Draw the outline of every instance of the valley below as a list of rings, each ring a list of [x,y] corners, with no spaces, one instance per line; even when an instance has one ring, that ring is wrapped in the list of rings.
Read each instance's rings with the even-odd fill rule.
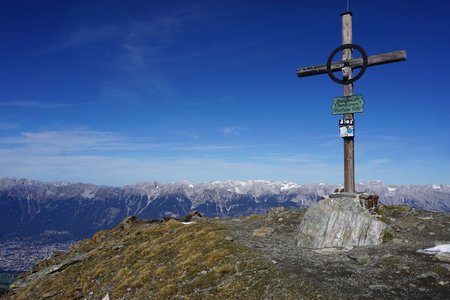
[[[274,272],[277,284],[271,279],[247,279],[251,280],[266,280],[281,288],[282,293],[280,297],[305,295],[309,298],[331,297],[337,290],[344,299],[352,292],[360,298],[383,297],[404,299],[408,296],[426,299],[449,292],[449,263],[438,262],[435,257],[417,253],[416,250],[450,242],[450,185],[406,186],[386,185],[377,181],[358,184],[358,191],[380,195],[380,202],[384,205],[383,218],[392,228],[392,234],[381,247],[356,248],[346,252],[319,253],[294,248],[293,237],[307,208],[340,186],[320,183],[302,185],[288,182],[252,181],[233,181],[202,183],[184,183],[165,184],[154,182],[137,184],[120,188],[77,183],[47,183],[23,179],[0,179],[0,291],[6,289],[19,273],[32,271],[36,273],[44,265],[51,264],[55,254],[59,257],[70,257],[79,244],[89,244],[100,236],[113,240],[117,232],[123,235],[117,226],[124,219],[135,216],[142,220],[158,220],[181,217],[192,211],[198,211],[204,216],[192,229],[201,231],[219,226],[227,239],[261,264],[263,270]],[[114,283],[109,283],[109,288],[84,282],[85,287],[75,292],[89,299],[98,299],[100,290],[113,295],[123,294],[124,299],[133,299],[139,289],[132,293],[114,292]],[[134,230],[143,229],[147,221],[143,221],[126,234],[135,234]],[[159,225],[170,231],[180,225],[173,223]],[[175,297],[183,292],[175,286],[182,286],[181,282],[174,282]],[[138,240],[125,243],[115,240],[117,245],[134,243],[138,246],[142,241]],[[60,293],[54,290],[55,296],[48,299],[62,299]],[[200,289],[199,295],[217,295]],[[234,269],[238,270],[240,257],[236,257]],[[28,299],[20,293],[12,298]],[[299,286],[287,284],[287,282],[299,282]],[[255,234],[261,228],[262,236]],[[91,292],[97,296],[88,297]],[[99,247],[106,247],[102,242]]]
[[[185,221],[172,219],[164,222],[156,222],[129,217],[114,229],[97,232],[93,237],[74,244],[67,253],[59,253],[35,266],[32,271],[21,275],[12,285],[13,290],[4,299],[29,299],[34,297],[50,299],[65,299],[69,298],[100,299],[107,296],[111,299],[135,299],[139,298],[174,299],[186,298],[201,299],[234,298],[261,299],[446,299],[450,293],[450,262],[448,257],[418,253],[417,250],[450,243],[450,213],[417,210],[407,206],[379,206],[378,217],[387,223],[391,229],[385,236],[383,244],[378,246],[356,247],[350,250],[330,249],[323,251],[295,247],[294,238],[306,210],[300,209],[273,208],[266,213],[234,218],[197,218]]]

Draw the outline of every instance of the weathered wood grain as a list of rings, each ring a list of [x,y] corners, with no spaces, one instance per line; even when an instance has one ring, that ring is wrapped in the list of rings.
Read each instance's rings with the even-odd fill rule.
[[[368,67],[373,66],[404,61],[407,59],[407,54],[405,50],[396,51],[387,53],[370,56],[368,58]],[[326,74],[327,72],[326,63],[321,65],[299,68],[297,71],[297,77],[304,77],[322,74]],[[357,69],[362,67],[363,63],[363,58],[357,58],[355,59],[351,59],[347,61],[352,69]],[[338,62],[333,62],[331,66],[332,72],[342,71],[342,68],[345,66],[343,61]]]
[[[344,152],[344,192],[355,193],[355,179],[354,156],[354,137],[343,138]],[[352,44],[352,14],[349,12],[341,14],[342,20],[342,44]],[[343,85],[343,96],[353,96],[353,83],[349,84]],[[352,60],[352,49],[344,49],[342,52],[342,61],[348,61]],[[347,67],[342,68],[342,72],[343,78],[352,79],[352,66]],[[353,119],[355,115],[351,114],[344,114],[344,119]],[[362,58],[361,60],[361,67],[362,65]]]

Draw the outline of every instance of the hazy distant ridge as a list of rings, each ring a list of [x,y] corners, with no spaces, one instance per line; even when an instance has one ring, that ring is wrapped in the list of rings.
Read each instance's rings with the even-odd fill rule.
[[[87,237],[99,230],[113,227],[125,217],[131,215],[136,215],[142,218],[160,218],[166,215],[181,216],[192,210],[197,210],[210,217],[229,217],[263,212],[272,207],[278,206],[293,207],[307,207],[316,202],[323,196],[332,192],[339,186],[320,183],[302,184],[258,180],[244,181],[221,181],[205,183],[194,183],[186,182],[167,184],[155,182],[141,183],[120,188],[79,183],[69,183],[65,182],[51,183],[22,179],[0,179],[0,238],[19,235],[34,236],[56,240],[77,239]],[[357,190],[378,194],[382,202],[388,204],[406,204],[418,209],[441,211],[450,211],[450,185],[426,185],[422,186],[406,185],[398,186],[386,185],[378,181],[357,184]]]

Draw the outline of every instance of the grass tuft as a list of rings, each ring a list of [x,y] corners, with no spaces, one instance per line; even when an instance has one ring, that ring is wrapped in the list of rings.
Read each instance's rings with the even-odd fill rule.
[[[119,227],[109,231],[100,231],[91,238],[80,242],[73,246],[67,255],[49,260],[50,265],[58,263],[60,259],[84,254],[85,258],[60,272],[56,272],[38,280],[17,292],[11,299],[34,299],[51,292],[59,291],[55,298],[62,299],[80,299],[89,298],[89,293],[95,292],[94,297],[102,297],[108,293],[111,299],[169,299],[174,298],[197,299],[208,299],[227,298],[258,299],[264,296],[264,291],[269,286],[279,286],[277,271],[272,265],[258,257],[248,249],[225,239],[230,233],[225,226],[214,220],[199,220],[192,224],[185,225],[175,220],[170,220],[161,224],[150,224],[143,222],[137,222],[125,230]],[[297,295],[297,289],[293,286],[288,295]]]

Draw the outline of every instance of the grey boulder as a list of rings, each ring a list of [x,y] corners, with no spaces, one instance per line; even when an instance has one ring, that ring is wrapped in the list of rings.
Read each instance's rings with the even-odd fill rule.
[[[340,198],[327,198],[318,202],[316,205],[308,209],[300,225],[298,233],[295,238],[296,246],[303,248],[319,249],[328,248],[343,248],[350,249],[356,246],[378,245],[382,243],[384,233],[387,228],[387,224],[379,220],[370,214],[368,210],[362,207],[358,199],[344,196]]]

